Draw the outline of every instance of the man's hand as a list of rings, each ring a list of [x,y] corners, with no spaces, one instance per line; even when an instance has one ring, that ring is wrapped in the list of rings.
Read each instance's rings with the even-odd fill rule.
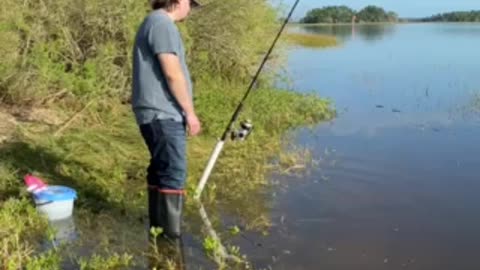
[[[188,131],[190,135],[191,136],[195,136],[199,134],[201,130],[201,124],[198,118],[195,113],[191,113],[186,115],[186,119],[187,123]]]

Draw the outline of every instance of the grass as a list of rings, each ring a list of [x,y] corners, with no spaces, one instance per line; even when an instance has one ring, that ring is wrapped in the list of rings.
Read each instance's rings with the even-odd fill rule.
[[[332,36],[320,35],[316,34],[294,33],[288,33],[287,35],[286,33],[286,38],[290,43],[295,45],[299,45],[303,47],[314,48],[320,48],[333,47],[338,45],[338,43],[336,38]]]
[[[59,256],[53,251],[40,253],[38,250],[43,235],[47,232],[48,224],[46,220],[38,214],[27,199],[14,199],[12,198],[0,203],[0,265],[1,269],[22,269],[24,266],[27,269],[59,269],[58,267],[60,260]]]
[[[293,23],[290,25],[299,26],[351,26],[352,24],[351,22],[337,23],[301,23],[295,22],[297,23]],[[396,24],[415,23],[413,22],[357,22],[352,25],[383,25]]]
[[[77,210],[87,217],[81,220],[95,220],[103,217],[109,221],[103,223],[104,232],[98,242],[108,243],[110,239],[131,239],[126,226],[136,226],[138,232],[143,230],[143,224],[135,220],[145,219],[146,208],[145,185],[145,171],[148,161],[148,154],[128,106],[99,101],[87,109],[71,128],[66,130],[60,137],[53,136],[55,128],[41,132],[35,127],[21,126],[17,132],[16,140],[0,146],[0,151],[3,161],[0,167],[0,203],[18,207],[19,214],[6,218],[15,211],[11,210],[0,218],[0,223],[7,222],[13,229],[29,220],[38,221],[31,204],[27,203],[21,180],[24,174],[33,173],[43,178],[50,184],[63,184],[75,188],[78,192]],[[296,127],[317,123],[334,116],[329,102],[313,95],[302,95],[289,91],[264,88],[252,93],[240,118],[251,118],[255,126],[254,132],[246,142],[228,142],[209,181],[203,197],[211,215],[220,220],[220,207],[215,206],[219,203],[232,206],[221,209],[223,215],[236,216],[237,223],[252,230],[268,231],[269,223],[268,213],[269,205],[262,195],[269,190],[268,174],[273,171],[286,170],[302,161],[297,152],[287,153],[283,152],[286,146],[285,135]],[[202,136],[189,139],[188,146],[189,173],[188,190],[192,194],[218,136],[220,136],[236,104],[242,95],[242,87],[231,85],[225,90],[224,85],[211,82],[200,85],[202,93],[197,99],[198,111],[204,127]],[[112,246],[107,244],[82,257],[77,255],[75,261],[85,269],[94,269],[103,260],[109,260],[112,265],[132,262],[119,253],[138,254],[138,250],[126,243],[116,247],[112,254]],[[33,225],[14,234],[7,233],[0,249],[15,251],[28,258],[34,249],[24,247],[36,244],[35,238],[21,237],[14,246],[15,235],[22,236],[34,228],[38,228],[38,236],[42,237],[43,227]],[[187,200],[187,215],[193,219],[196,213],[191,200]],[[191,222],[186,228],[201,238],[202,234]],[[106,257],[94,257],[106,249]],[[17,260],[7,254],[3,260]],[[25,198],[18,201],[7,198]],[[97,227],[94,231],[98,233],[101,229]],[[144,243],[136,239],[140,246]]]

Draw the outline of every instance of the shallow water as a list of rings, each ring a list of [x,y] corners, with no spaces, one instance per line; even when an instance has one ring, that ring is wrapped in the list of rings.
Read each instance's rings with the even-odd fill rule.
[[[313,91],[333,101],[340,115],[330,123],[321,125],[311,130],[299,130],[296,139],[297,144],[311,150],[319,163],[302,178],[284,177],[283,182],[288,184],[288,188],[278,194],[272,215],[275,225],[270,236],[263,240],[263,248],[254,249],[256,266],[277,269],[464,269],[480,269],[480,262],[477,257],[480,240],[480,198],[479,161],[480,147],[478,140],[480,134],[478,96],[480,89],[479,62],[480,24],[408,24],[389,26],[352,26],[298,28],[293,30],[336,35],[343,43],[338,48],[322,49],[293,48],[290,52],[288,70],[293,80],[293,88],[303,92]]]

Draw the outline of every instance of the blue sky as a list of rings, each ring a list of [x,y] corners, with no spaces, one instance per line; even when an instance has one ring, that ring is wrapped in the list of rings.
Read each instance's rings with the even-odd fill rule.
[[[345,5],[357,10],[358,10],[368,5],[375,5],[380,6],[389,11],[394,11],[400,15],[400,17],[424,17],[444,12],[470,10],[480,10],[480,0],[331,0],[327,1],[313,0],[300,0],[300,3],[295,13],[294,18],[297,19],[302,17],[309,10],[313,8],[334,5]],[[283,3],[289,5],[293,4],[296,0],[271,0],[275,3]]]

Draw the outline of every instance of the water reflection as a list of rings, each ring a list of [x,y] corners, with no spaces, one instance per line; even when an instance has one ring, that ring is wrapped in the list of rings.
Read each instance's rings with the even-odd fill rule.
[[[480,24],[476,23],[463,23],[461,24],[446,24],[436,25],[436,30],[438,34],[443,35],[445,34],[457,36],[471,37],[473,35],[480,35]]]
[[[315,34],[330,35],[335,36],[340,39],[346,41],[357,38],[358,37],[363,40],[372,42],[381,40],[385,37],[394,34],[395,30],[396,29],[394,25],[386,24],[382,24],[360,25],[356,24],[354,25],[320,25],[304,26],[301,28],[304,32]]]
[[[52,235],[49,236],[50,239],[45,239],[42,244],[42,248],[40,249],[42,252],[50,250],[55,249],[59,246],[63,245],[67,245],[73,243],[77,240],[78,236],[75,225],[74,217],[70,217],[66,219],[53,221],[49,221],[49,225],[52,231]]]

